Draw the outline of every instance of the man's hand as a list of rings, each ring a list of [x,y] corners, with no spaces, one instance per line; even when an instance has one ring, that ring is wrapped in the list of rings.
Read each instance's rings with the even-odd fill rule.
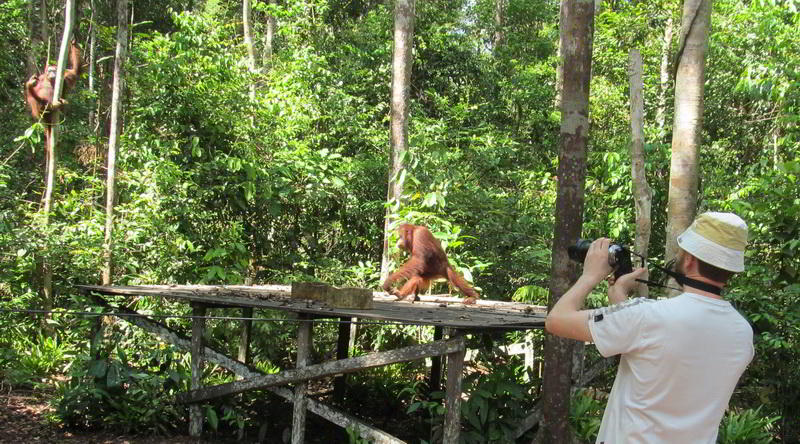
[[[597,238],[590,246],[584,261],[583,275],[588,278],[596,284],[600,282],[614,270],[609,264],[608,257],[611,240],[607,238]]]
[[[624,274],[613,282],[610,282],[609,293],[608,291],[609,302],[612,304],[617,304],[627,300],[628,296],[634,289],[637,284],[636,280],[644,276],[647,271],[645,267],[635,269],[630,273]]]

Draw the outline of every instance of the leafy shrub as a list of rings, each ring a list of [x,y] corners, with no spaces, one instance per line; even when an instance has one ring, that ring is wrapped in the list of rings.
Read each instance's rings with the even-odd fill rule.
[[[526,386],[517,381],[516,369],[510,365],[498,365],[493,367],[488,374],[474,374],[465,378],[465,387],[469,397],[462,405],[462,442],[469,443],[499,443],[514,442],[514,434],[517,427],[530,410],[530,398]]]
[[[570,424],[575,434],[581,441],[588,442],[594,442],[598,434],[602,420],[603,413],[605,408],[605,403],[595,398],[588,390],[585,389],[576,391],[571,400],[570,405],[569,416]]]
[[[91,360],[85,355],[81,363],[73,368],[71,379],[60,387],[61,397],[56,402],[56,416],[70,427],[84,429],[118,428],[127,433],[133,430],[140,433],[155,434],[167,434],[175,430],[176,425],[183,423],[184,408],[175,404],[174,396],[177,391],[186,387],[190,378],[190,371],[184,360],[173,360],[171,351],[155,350],[149,359],[143,359],[147,364],[141,368],[133,367],[123,350],[118,348],[115,357]]]
[[[724,418],[720,426],[717,442],[721,444],[764,444],[773,442],[771,432],[773,423],[780,418],[776,416],[771,417],[763,416],[760,411],[761,407],[754,409],[747,409],[740,412],[729,411]]]

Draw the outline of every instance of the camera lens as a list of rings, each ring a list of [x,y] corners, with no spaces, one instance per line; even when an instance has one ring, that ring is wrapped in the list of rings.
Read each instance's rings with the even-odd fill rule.
[[[585,261],[585,258],[592,241],[591,239],[579,239],[575,244],[568,247],[568,256],[571,260],[582,263]]]

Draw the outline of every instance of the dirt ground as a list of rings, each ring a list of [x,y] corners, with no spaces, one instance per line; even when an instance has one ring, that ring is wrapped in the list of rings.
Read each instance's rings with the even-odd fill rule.
[[[109,432],[81,434],[71,433],[47,421],[46,415],[50,412],[50,408],[42,394],[25,390],[16,390],[10,391],[6,388],[0,392],[0,443],[5,444],[51,443],[114,444],[204,444],[211,441],[199,440],[184,436],[179,436],[167,438],[139,437],[126,436]]]

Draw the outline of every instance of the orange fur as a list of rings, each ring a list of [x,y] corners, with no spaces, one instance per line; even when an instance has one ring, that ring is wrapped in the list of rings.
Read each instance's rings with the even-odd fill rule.
[[[427,289],[432,281],[439,278],[445,278],[467,296],[464,300],[464,304],[474,304],[479,295],[466,281],[463,277],[452,268],[440,243],[426,227],[409,224],[403,224],[398,227],[399,240],[398,247],[410,253],[410,259],[401,267],[387,278],[383,284],[383,289],[387,292],[394,295],[400,300],[418,300],[418,293]],[[406,279],[405,284],[398,290],[391,287],[395,282],[402,279]]]

